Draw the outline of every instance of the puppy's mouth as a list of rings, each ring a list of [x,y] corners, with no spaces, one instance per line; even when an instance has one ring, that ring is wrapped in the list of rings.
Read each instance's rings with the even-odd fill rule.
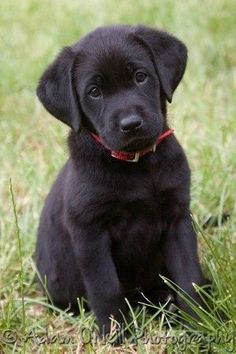
[[[157,140],[157,136],[153,136],[155,137],[147,138],[142,138],[136,139],[122,146],[119,150],[126,152],[134,153],[145,149],[146,148],[150,147],[155,144],[156,140]]]
[[[147,148],[150,147],[155,144],[158,135],[154,135],[156,136],[146,137],[135,137],[126,142],[111,142],[110,143],[108,139],[104,139],[107,141],[107,144],[111,150],[125,152],[129,153],[133,153],[138,152]]]

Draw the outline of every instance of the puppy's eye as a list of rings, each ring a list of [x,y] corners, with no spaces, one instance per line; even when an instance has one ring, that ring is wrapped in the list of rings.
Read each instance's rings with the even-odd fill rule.
[[[143,72],[137,72],[135,75],[135,79],[137,83],[143,83],[145,82],[147,78],[147,74]]]
[[[88,92],[88,95],[92,97],[92,98],[96,98],[100,97],[102,93],[101,94],[101,90],[96,86],[94,86],[90,88]]]

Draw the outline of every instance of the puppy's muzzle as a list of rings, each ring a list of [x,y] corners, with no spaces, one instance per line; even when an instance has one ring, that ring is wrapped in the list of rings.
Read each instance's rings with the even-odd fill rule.
[[[142,127],[143,123],[143,121],[141,117],[137,115],[131,115],[124,118],[120,121],[120,129],[122,133],[133,133],[140,129]]]

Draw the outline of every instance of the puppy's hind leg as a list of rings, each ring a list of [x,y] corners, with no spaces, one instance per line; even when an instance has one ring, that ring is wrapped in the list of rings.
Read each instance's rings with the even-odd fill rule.
[[[53,305],[63,310],[67,309],[75,314],[79,314],[78,299],[86,296],[85,290],[81,276],[71,244],[71,241],[68,235],[63,235],[59,232],[55,232],[51,233],[45,230],[45,223],[44,226],[39,229],[38,241],[37,242],[35,259],[39,277],[39,282],[43,291]]]

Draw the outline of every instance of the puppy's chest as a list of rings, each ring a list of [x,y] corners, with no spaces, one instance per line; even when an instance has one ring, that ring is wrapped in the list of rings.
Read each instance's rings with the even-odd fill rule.
[[[157,246],[160,241],[164,227],[164,223],[162,219],[160,206],[158,202],[154,203],[149,201],[135,201],[122,206],[111,213],[111,218],[108,224],[108,229],[111,239],[113,245],[118,254],[133,258],[138,257],[144,257],[148,256],[153,248]]]
[[[161,240],[164,227],[158,203],[155,206],[144,201],[136,201],[136,202],[129,204],[112,218],[108,226],[108,230],[110,234],[113,258],[118,272],[119,277],[125,288],[140,286],[150,281],[150,269],[157,267],[161,261],[160,252]]]

